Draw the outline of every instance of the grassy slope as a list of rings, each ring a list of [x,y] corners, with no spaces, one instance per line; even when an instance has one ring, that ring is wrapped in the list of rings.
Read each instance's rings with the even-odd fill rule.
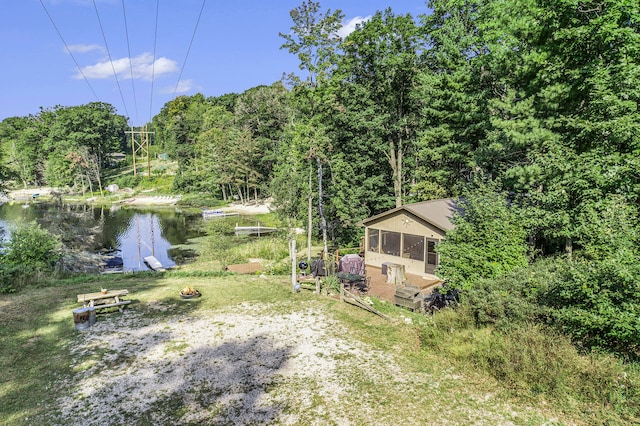
[[[608,420],[617,423],[623,421],[603,408],[590,407],[586,404],[567,407],[539,398],[523,400],[514,397],[491,378],[469,367],[464,369],[457,368],[440,352],[421,346],[417,327],[403,323],[402,316],[412,316],[407,312],[387,305],[380,307],[401,320],[394,324],[331,298],[317,297],[309,293],[290,294],[288,280],[284,277],[271,277],[257,285],[255,276],[192,277],[174,273],[163,275],[112,276],[60,282],[51,287],[30,289],[18,294],[0,296],[0,425],[40,424],[55,407],[55,400],[67,390],[56,387],[57,380],[74,375],[69,363],[70,345],[78,333],[73,326],[71,310],[78,307],[75,294],[97,290],[101,287],[129,289],[134,302],[129,309],[145,310],[150,303],[158,301],[172,305],[171,313],[188,312],[199,315],[227,306],[236,306],[242,302],[269,303],[277,310],[285,311],[309,304],[319,304],[347,327],[352,337],[388,353],[403,369],[391,383],[410,381],[411,391],[398,393],[369,381],[365,372],[355,371],[350,378],[360,398],[373,399],[382,411],[369,420],[356,410],[353,422],[363,424],[415,424],[418,405],[423,420],[432,423],[466,424],[474,422],[488,424],[510,422],[521,424],[557,423],[562,424],[601,423]],[[205,295],[197,305],[182,302],[176,297],[179,289],[188,285],[198,287]],[[169,313],[149,309],[149,315],[157,315],[159,320]],[[379,418],[382,412],[386,413],[384,419]]]

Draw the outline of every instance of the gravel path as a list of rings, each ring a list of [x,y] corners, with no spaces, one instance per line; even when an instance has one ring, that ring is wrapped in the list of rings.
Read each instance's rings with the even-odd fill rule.
[[[422,402],[439,393],[440,383],[426,374],[404,374],[387,352],[378,351],[357,340],[348,339],[330,313],[313,306],[284,314],[282,307],[244,303],[226,311],[204,312],[176,315],[164,311],[160,321],[153,310],[166,310],[167,306],[158,303],[149,305],[147,315],[140,309],[100,317],[95,325],[78,336],[71,349],[71,358],[77,374],[61,385],[69,390],[57,403],[58,410],[51,415],[50,424],[69,425],[172,424],[273,424],[296,425],[407,424],[412,421],[447,424],[447,419],[440,416],[438,404]],[[508,418],[496,417],[494,410],[510,411],[489,399],[468,414],[475,424],[513,424]],[[439,380],[457,380],[454,375]],[[388,399],[389,395],[397,396],[391,403]]]

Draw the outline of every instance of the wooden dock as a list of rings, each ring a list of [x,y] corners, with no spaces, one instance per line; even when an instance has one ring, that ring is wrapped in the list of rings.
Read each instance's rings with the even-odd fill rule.
[[[158,259],[153,256],[145,256],[144,259],[145,264],[151,269],[158,272],[164,272],[165,270],[161,263]]]

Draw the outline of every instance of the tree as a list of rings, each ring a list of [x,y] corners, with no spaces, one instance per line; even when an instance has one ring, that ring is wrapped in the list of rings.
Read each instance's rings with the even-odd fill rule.
[[[38,166],[42,163],[41,158],[40,149],[41,145],[38,141],[37,134],[33,117],[12,117],[4,120],[0,125],[0,143],[2,147],[3,157],[3,161],[6,165],[6,173],[12,177],[19,179],[25,188],[30,183],[37,183],[39,176],[38,171]]]
[[[324,126],[322,126],[320,116],[327,102],[326,84],[335,66],[335,59],[341,41],[336,32],[342,27],[341,21],[344,16],[340,10],[333,12],[329,9],[323,15],[320,11],[320,3],[311,1],[304,1],[301,6],[291,10],[290,15],[293,21],[290,34],[279,33],[286,41],[281,47],[298,56],[300,69],[309,71],[306,83],[295,77],[290,78],[294,84],[294,94],[298,99],[298,105],[303,116],[302,120],[305,126],[311,122],[318,125],[316,129],[319,133],[319,140],[309,139],[308,153],[307,158],[311,161],[315,161],[317,167],[318,187],[318,212],[320,216],[325,257],[328,251],[326,218],[324,212],[322,191],[323,183],[323,153],[329,146]],[[311,223],[311,206],[312,194],[309,193],[309,223]],[[310,248],[311,242],[309,237],[308,244]]]
[[[85,160],[94,163],[91,165],[87,164],[91,169],[100,171],[107,163],[107,154],[120,150],[125,143],[126,118],[115,114],[114,106],[102,103],[95,102],[86,105],[71,107],[56,107],[52,110],[40,112],[51,120],[44,138],[44,148],[48,156],[47,176],[50,184],[61,184],[66,185],[72,182],[71,171],[66,169],[72,168],[70,160],[66,158],[71,152],[86,152]],[[100,181],[99,173],[96,180]],[[94,177],[95,173],[89,174]]]
[[[251,169],[261,178],[256,184],[260,187],[268,187],[268,183],[273,174],[273,169],[276,162],[280,144],[285,128],[291,121],[292,113],[289,103],[289,93],[280,81],[270,86],[259,86],[246,91],[238,97],[234,113],[236,121],[236,126],[245,131],[249,132],[260,155],[254,157],[255,163],[250,165]]]
[[[492,278],[497,277],[517,268],[527,266],[529,262],[529,248],[527,244],[528,231],[517,206],[509,203],[505,192],[501,190],[501,182],[475,177],[473,188],[469,188],[458,201],[458,206],[461,212],[453,218],[455,228],[447,233],[445,240],[436,246],[440,257],[440,263],[437,269],[437,274],[456,286],[471,287],[475,281],[481,278]]]
[[[345,124],[350,124],[352,132],[360,147],[367,147],[377,156],[386,158],[391,172],[395,205],[402,206],[404,193],[403,183],[412,179],[405,167],[406,160],[412,161],[418,125],[418,99],[414,96],[418,73],[421,66],[422,36],[419,28],[410,15],[396,16],[388,9],[384,12],[378,12],[368,21],[347,37],[342,46],[344,52],[334,77],[338,82],[336,96],[339,110],[346,115]]]

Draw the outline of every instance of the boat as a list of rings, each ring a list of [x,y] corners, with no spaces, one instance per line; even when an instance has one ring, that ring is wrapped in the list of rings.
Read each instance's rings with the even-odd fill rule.
[[[236,212],[227,212],[223,210],[219,209],[204,209],[203,207],[202,212],[203,218],[225,217],[233,216],[237,216],[239,214]]]
[[[165,268],[164,268],[159,260],[153,256],[148,256],[143,258],[146,265],[151,269],[155,271],[161,272],[165,271]]]
[[[265,227],[260,225],[254,226],[240,226],[236,225],[235,230],[235,235],[255,235],[259,236],[265,234],[272,233],[278,230],[277,228]]]
[[[124,262],[122,257],[113,252],[109,254],[107,259],[102,262],[100,274],[115,274],[124,272]]]

